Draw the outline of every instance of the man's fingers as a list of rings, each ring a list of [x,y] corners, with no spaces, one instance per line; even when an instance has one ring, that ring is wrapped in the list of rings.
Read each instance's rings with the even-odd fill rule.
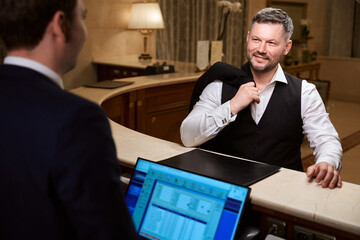
[[[254,94],[256,95],[253,96],[253,100],[257,103],[260,103],[260,99],[259,95]]]
[[[336,187],[339,180],[339,175],[335,173],[334,172],[333,177],[330,182],[328,186],[328,187],[332,189]]]
[[[255,84],[254,82],[247,82],[249,83],[242,84],[239,89],[240,90],[254,90],[256,89]]]
[[[325,188],[329,186],[329,188],[334,188],[338,178],[337,176],[333,176],[336,174],[334,174],[334,170],[329,168],[324,178],[322,183],[322,187]]]
[[[260,94],[258,90],[255,86],[255,84],[254,82],[250,82],[246,84],[243,84],[242,86],[244,91],[247,92],[248,98],[251,100],[257,102],[255,103],[260,103],[260,98],[259,96]]]
[[[243,109],[247,107],[250,103],[254,101],[258,103],[260,102],[259,93],[256,87],[254,82],[247,82],[249,83],[242,84],[236,94],[230,101],[230,109],[233,114],[236,114]]]
[[[311,178],[316,175],[315,174],[316,167],[317,166],[313,165],[309,167],[308,168],[306,172],[306,174],[308,178]]]
[[[342,186],[342,181],[340,173],[339,175],[337,185],[338,188],[341,188]]]
[[[342,188],[342,182],[340,174],[335,168],[333,165],[325,163],[319,163],[309,167],[306,172],[307,177],[311,180],[311,179],[315,179],[316,184],[321,182],[321,186],[324,188],[330,187],[328,188],[332,189],[336,187]]]
[[[260,103],[260,93],[257,88],[253,87],[249,88],[251,87],[248,88],[249,92],[249,97],[254,101],[257,103]]]
[[[325,178],[325,177],[327,173],[327,168],[324,168],[320,167],[318,173],[316,177],[315,182],[318,183]]]
[[[245,83],[240,86],[246,87],[244,86],[253,86],[254,87],[255,86],[255,82],[251,81],[252,82]]]

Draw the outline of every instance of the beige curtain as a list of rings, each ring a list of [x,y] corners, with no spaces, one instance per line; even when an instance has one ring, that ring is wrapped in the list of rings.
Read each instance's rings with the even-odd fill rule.
[[[324,46],[324,55],[338,57],[360,57],[360,46],[359,48],[360,35],[359,31],[360,27],[360,5],[359,1],[351,0],[346,1],[340,0],[328,0],[327,11],[327,23],[328,21],[326,32],[326,40]]]
[[[165,24],[165,29],[157,31],[157,59],[161,59],[185,62],[196,62],[196,48],[198,40],[217,40],[219,34],[218,29],[222,14],[221,9],[217,4],[218,0],[159,0]],[[246,5],[246,0],[236,0],[241,2],[242,8],[241,13],[230,12],[227,22],[225,33],[223,39],[223,50],[224,56],[223,61],[239,67],[243,64],[244,49],[247,30],[246,18],[245,13],[247,12]]]

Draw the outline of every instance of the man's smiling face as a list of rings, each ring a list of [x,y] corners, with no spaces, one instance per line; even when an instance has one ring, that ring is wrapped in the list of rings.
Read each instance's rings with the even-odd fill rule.
[[[262,72],[267,72],[275,68],[281,60],[282,56],[287,54],[290,51],[292,43],[286,36],[283,25],[279,24],[265,23],[259,23],[255,22],[252,27],[247,36],[247,57],[253,70],[253,71],[261,73]]]

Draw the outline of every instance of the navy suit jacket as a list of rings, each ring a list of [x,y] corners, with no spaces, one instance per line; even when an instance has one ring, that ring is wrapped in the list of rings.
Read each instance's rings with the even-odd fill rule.
[[[99,106],[63,90],[45,76],[35,71],[22,67],[10,65],[1,65],[0,71],[0,239],[133,239],[137,238],[131,217],[126,206],[120,182],[120,168],[117,160],[115,148],[107,118]]]

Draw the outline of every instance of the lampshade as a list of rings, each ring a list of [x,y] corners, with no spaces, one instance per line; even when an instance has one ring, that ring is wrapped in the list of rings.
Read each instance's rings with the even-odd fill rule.
[[[156,2],[136,2],[132,4],[131,15],[128,27],[130,29],[141,29],[145,30],[147,29],[151,30],[158,29],[162,29],[164,28],[164,24],[160,8],[158,3]]]

